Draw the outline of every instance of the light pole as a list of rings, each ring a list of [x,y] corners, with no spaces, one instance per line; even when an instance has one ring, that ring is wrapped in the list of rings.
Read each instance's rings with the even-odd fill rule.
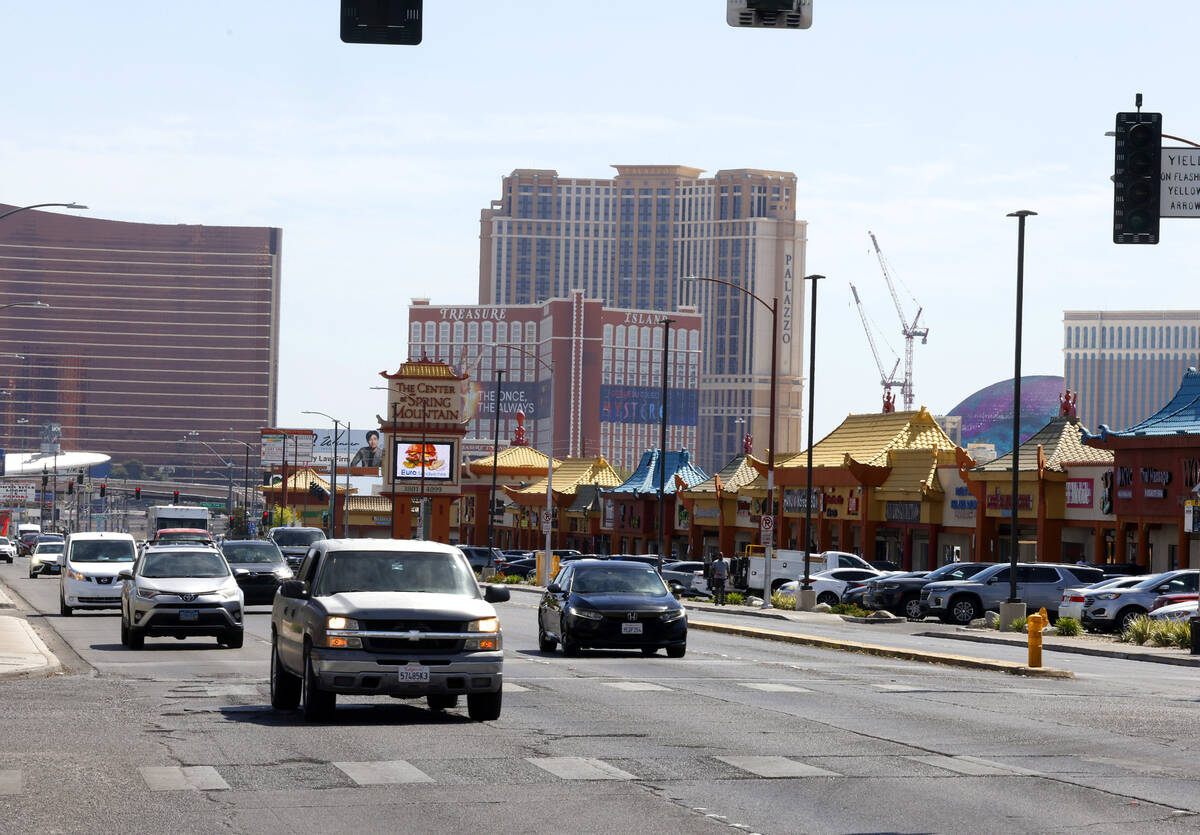
[[[24,307],[51,308],[50,304],[38,300],[30,302],[16,302],[0,305],[0,310],[16,307]],[[24,359],[23,355],[17,354],[5,354],[5,356]]]
[[[813,541],[811,520],[812,516],[813,490],[812,486],[813,474],[812,460],[814,435],[813,430],[814,422],[815,360],[816,332],[817,282],[825,276],[813,274],[805,277],[805,280],[812,280],[810,334],[810,362],[808,386],[809,399],[807,420],[808,424],[806,478],[806,502],[804,580],[796,600],[796,609],[811,610],[815,605],[815,596],[812,591],[810,575],[810,558]]]
[[[666,461],[665,438],[667,419],[668,385],[668,371],[669,351],[668,347],[669,327],[675,320],[665,317],[661,322],[663,330],[662,384],[660,427],[659,472],[658,495],[659,517],[657,551],[658,559],[657,567],[661,574],[664,561],[665,510],[664,494],[665,490],[665,473]]]
[[[250,491],[249,486],[248,464],[251,447],[249,443],[237,439],[227,438],[220,438],[219,442],[239,443],[244,446],[244,486],[243,505],[247,515],[247,522],[249,518]]]
[[[323,412],[313,410],[311,411],[302,411],[301,414],[310,414],[323,416],[332,421],[334,427],[333,442],[333,448],[330,469],[330,482],[331,486],[330,499],[329,524],[330,538],[336,538],[336,505],[337,483],[336,473],[338,442],[339,433],[338,428],[341,421]]]
[[[228,518],[232,513],[232,506],[233,502],[232,495],[233,465],[232,460],[227,460],[208,443],[196,438],[195,440],[203,445],[211,451],[221,462],[225,467],[227,472],[228,486],[227,494],[226,515]]]
[[[1007,632],[1010,623],[1024,614],[1025,607],[1017,596],[1018,529],[1019,511],[1019,461],[1021,398],[1021,362],[1023,306],[1023,272],[1026,217],[1037,214],[1030,210],[1018,210],[1006,216],[1018,218],[1018,239],[1016,289],[1015,334],[1015,359],[1013,389],[1012,482],[1010,526],[1011,541],[1010,550],[1008,612],[1002,605],[1000,615],[1000,628]]]
[[[89,208],[85,205],[77,204],[73,203],[48,203],[34,204],[16,208],[8,211],[0,215],[0,220],[17,213],[33,209],[47,207],[58,207],[85,210]]]
[[[777,519],[777,510],[774,499],[776,430],[777,356],[778,332],[778,297],[774,297],[770,303],[744,287],[722,279],[693,276],[687,276],[684,280],[706,281],[725,285],[745,294],[761,304],[771,312],[772,321],[771,332],[770,384],[769,407],[767,498],[767,514],[771,519],[771,538],[764,552],[764,573],[763,600],[761,608],[766,609],[772,608],[771,595],[772,590],[771,586],[772,562],[774,555],[774,538]]]

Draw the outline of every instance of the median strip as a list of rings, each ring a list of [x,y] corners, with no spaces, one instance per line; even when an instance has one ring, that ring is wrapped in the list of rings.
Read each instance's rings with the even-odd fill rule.
[[[689,628],[738,636],[776,641],[820,648],[838,650],[898,659],[1001,672],[1013,675],[1056,678],[1074,678],[1074,674],[1067,670],[1045,667],[1033,668],[1013,662],[877,645],[853,641],[838,640],[768,629],[733,625],[689,619]]]

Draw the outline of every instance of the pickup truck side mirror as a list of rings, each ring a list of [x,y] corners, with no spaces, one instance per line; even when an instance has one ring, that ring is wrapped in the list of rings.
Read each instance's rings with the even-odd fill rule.
[[[279,587],[279,594],[284,597],[298,599],[306,599],[308,595],[304,588],[304,584],[299,580],[285,580]]]
[[[485,601],[491,603],[510,601],[510,591],[508,587],[499,585],[490,585],[485,586],[484,595]]]

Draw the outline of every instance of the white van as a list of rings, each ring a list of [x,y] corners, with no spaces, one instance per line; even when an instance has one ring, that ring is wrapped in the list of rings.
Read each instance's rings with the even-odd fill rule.
[[[60,586],[60,615],[69,616],[74,609],[120,609],[123,583],[117,576],[120,571],[131,569],[136,555],[136,547],[133,537],[126,533],[104,532],[81,532],[71,534],[67,537],[61,561]]]

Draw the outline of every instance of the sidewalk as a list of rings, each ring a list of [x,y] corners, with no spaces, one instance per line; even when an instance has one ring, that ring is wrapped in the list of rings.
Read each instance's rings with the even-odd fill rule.
[[[0,680],[37,675],[46,675],[58,670],[61,665],[57,658],[46,646],[24,618],[3,612],[14,610],[14,605],[2,586],[0,586]]]

